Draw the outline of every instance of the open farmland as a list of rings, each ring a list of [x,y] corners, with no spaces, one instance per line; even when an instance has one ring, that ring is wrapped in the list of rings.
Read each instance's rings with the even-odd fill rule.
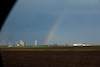
[[[1,51],[2,56],[3,60],[4,67],[100,67],[100,47],[49,47],[45,48],[2,48]]]

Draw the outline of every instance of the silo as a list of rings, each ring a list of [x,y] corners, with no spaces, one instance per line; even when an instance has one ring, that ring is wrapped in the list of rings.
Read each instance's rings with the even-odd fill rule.
[[[37,46],[37,40],[35,40],[35,46]]]

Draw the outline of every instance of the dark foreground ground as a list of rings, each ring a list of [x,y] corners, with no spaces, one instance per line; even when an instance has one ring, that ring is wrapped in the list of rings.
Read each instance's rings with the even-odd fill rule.
[[[100,67],[100,51],[3,51],[1,52],[2,54],[4,67]]]

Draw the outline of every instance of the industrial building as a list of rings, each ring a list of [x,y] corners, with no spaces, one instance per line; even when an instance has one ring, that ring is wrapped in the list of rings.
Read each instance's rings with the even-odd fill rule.
[[[20,44],[23,48],[25,45],[25,43],[21,40],[20,39]]]
[[[27,43],[26,43],[21,40],[20,41],[19,45],[17,41],[17,47],[25,47],[29,44]]]

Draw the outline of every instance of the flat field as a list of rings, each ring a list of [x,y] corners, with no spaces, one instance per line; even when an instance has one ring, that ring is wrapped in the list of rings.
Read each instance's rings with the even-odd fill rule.
[[[46,48],[3,48],[1,49],[1,53],[3,61],[4,67],[100,67],[100,47],[50,47]]]

